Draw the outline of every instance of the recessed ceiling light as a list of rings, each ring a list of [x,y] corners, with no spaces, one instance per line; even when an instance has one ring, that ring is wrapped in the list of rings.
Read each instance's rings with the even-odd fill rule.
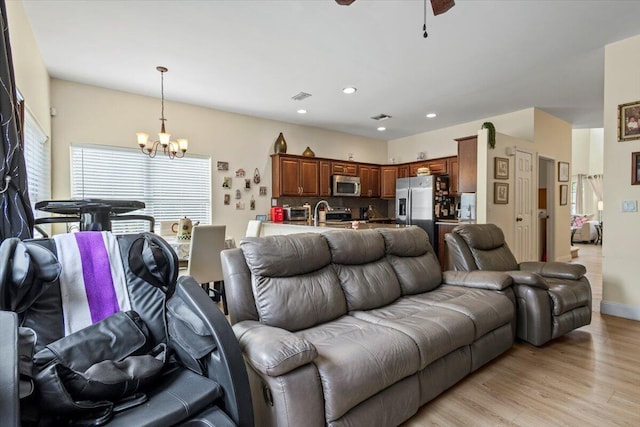
[[[307,112],[307,110],[305,109],[301,109],[297,110],[297,113],[300,114],[306,114]]]
[[[425,115],[427,116],[425,117],[430,118],[435,118],[437,116],[436,113],[429,113]]]
[[[377,130],[381,132],[386,130],[386,127],[378,127]]]
[[[343,93],[348,94],[352,94],[356,92],[357,90],[357,88],[353,87],[346,87],[343,89]]]

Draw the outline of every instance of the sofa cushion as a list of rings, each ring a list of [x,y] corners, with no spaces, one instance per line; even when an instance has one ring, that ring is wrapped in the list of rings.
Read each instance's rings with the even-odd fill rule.
[[[486,224],[481,228],[464,225],[457,226],[454,230],[466,243],[470,249],[478,269],[483,270],[493,270],[497,271],[518,270],[518,263],[505,241],[504,235],[501,229],[493,224]]]
[[[443,285],[432,292],[406,297],[410,300],[427,305],[443,308],[457,312],[467,317],[473,322],[475,329],[474,340],[495,329],[511,322],[515,315],[515,304],[507,295],[493,291],[488,290],[447,285]]]
[[[327,241],[330,250],[333,263],[347,265],[357,265],[369,263],[383,258],[385,254],[385,242],[381,235],[374,230],[332,230],[321,234]]]
[[[346,313],[346,302],[335,271],[330,262],[330,253],[326,240],[316,233],[244,239],[240,244],[248,266],[252,273],[252,288],[258,315],[261,323],[293,331],[310,327],[320,323],[330,321]]]
[[[421,301],[410,298],[404,297],[390,305],[370,311],[358,311],[350,313],[355,317],[374,324],[386,326],[397,330],[412,338],[418,348],[420,356],[420,369],[423,369],[432,362],[456,349],[472,343],[475,336],[475,326],[473,321],[467,316],[451,309],[428,305]]]
[[[439,262],[428,240],[428,236],[424,230],[418,227],[410,227],[402,229],[379,229],[378,231],[384,238],[387,257],[393,268],[400,284],[402,294],[406,295],[426,292],[439,286],[443,280]]]
[[[419,356],[417,347],[412,339],[400,331],[374,324],[349,316],[344,316],[334,321],[295,333],[300,337],[312,343],[317,350],[318,356],[314,361],[321,381],[325,400],[325,414],[327,423],[337,420],[355,406],[404,378],[416,373],[419,368]]]
[[[384,306],[396,300],[401,294],[400,285],[392,267],[387,260],[383,259],[378,261],[363,265],[334,265],[337,274],[347,302],[347,308],[349,311],[356,310],[366,310]]]
[[[330,247],[333,263],[346,298],[348,310],[364,310],[383,306],[392,302],[399,297],[401,293],[399,283],[392,267],[385,258],[385,246],[383,237],[374,230],[357,230],[341,231],[323,233]]]
[[[280,277],[288,277],[312,272],[320,269],[330,264],[331,256],[326,240],[318,233],[301,233],[303,234],[270,236],[259,238],[254,237],[244,238],[240,244],[248,266],[254,276]]]

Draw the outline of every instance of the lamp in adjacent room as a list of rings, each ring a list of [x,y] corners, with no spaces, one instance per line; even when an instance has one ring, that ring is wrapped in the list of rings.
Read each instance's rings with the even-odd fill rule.
[[[602,217],[603,205],[603,201],[601,200],[597,202],[597,209],[599,213],[599,222],[602,222]]]
[[[156,68],[161,74],[161,129],[158,135],[158,140],[153,141],[149,139],[149,134],[144,132],[137,132],[138,143],[142,152],[152,158],[156,156],[159,146],[162,146],[163,152],[171,159],[184,157],[188,147],[188,140],[183,138],[171,142],[171,135],[166,132],[165,125],[166,120],[164,116],[164,74],[169,70],[163,66],[157,66]]]

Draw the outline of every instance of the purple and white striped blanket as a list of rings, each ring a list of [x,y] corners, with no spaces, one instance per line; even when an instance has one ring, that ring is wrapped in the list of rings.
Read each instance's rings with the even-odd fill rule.
[[[61,234],[53,237],[57,248],[58,259],[62,267],[62,272],[60,278],[60,284],[65,331],[65,336],[75,332],[101,320],[117,312],[132,310],[127,289],[124,270],[117,240],[110,232],[85,232]]]

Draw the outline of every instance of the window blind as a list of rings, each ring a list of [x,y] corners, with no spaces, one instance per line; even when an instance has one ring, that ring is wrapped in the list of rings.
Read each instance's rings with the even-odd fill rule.
[[[25,108],[24,115],[24,150],[29,196],[32,210],[36,218],[49,215],[44,212],[35,210],[35,206],[36,202],[50,199],[51,195],[50,178],[50,151],[48,143],[49,139],[28,109]],[[41,226],[48,234],[50,231],[50,226],[43,225]]]
[[[160,221],[174,221],[184,216],[205,224],[210,223],[211,213],[211,170],[209,157],[193,155],[178,159],[171,160],[160,153],[156,158],[150,158],[135,149],[83,144],[71,144],[72,175],[71,182],[73,198],[94,198],[144,201],[146,209],[130,213],[154,216],[158,231]],[[128,233],[148,230],[148,224],[140,221],[113,221],[112,226],[114,233]]]

